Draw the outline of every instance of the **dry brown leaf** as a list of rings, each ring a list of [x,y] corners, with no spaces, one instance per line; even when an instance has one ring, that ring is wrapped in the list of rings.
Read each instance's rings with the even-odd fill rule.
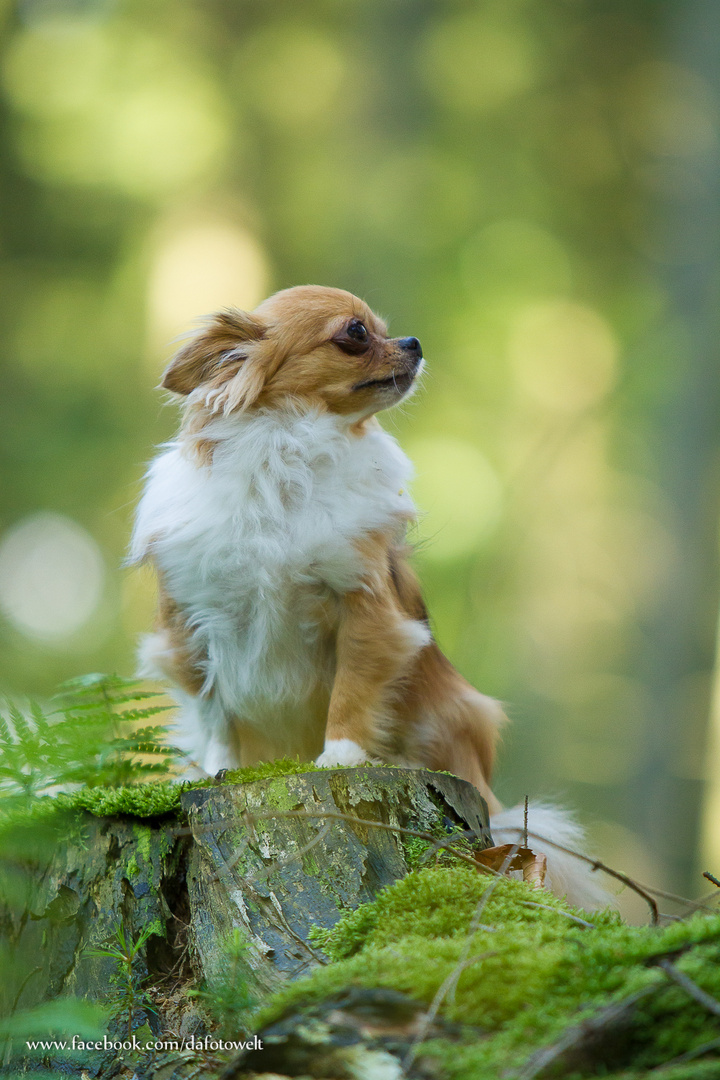
[[[523,880],[536,887],[543,887],[547,868],[547,862],[545,854],[536,854],[531,848],[509,844],[504,844],[474,852],[473,856],[476,862],[496,872],[523,871]]]
[[[547,870],[547,859],[544,854],[540,853],[533,857],[532,861],[526,863],[523,867],[523,880],[537,889],[544,887]]]

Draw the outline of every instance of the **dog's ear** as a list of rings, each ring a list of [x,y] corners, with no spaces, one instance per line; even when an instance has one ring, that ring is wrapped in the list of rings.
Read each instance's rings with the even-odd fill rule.
[[[162,376],[161,387],[186,396],[203,384],[210,384],[208,390],[216,389],[237,373],[253,351],[253,343],[260,341],[266,334],[266,326],[253,315],[236,309],[228,309],[211,316],[205,328],[182,348],[171,361]]]

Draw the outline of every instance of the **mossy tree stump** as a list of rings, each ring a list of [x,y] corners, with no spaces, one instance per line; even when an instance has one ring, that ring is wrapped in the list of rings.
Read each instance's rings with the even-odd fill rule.
[[[28,1007],[68,992],[103,999],[118,963],[87,948],[105,943],[120,926],[134,942],[149,932],[137,970],[156,1013],[141,1004],[116,1012],[107,1052],[66,1060],[44,1053],[22,1055],[22,1066],[38,1075],[83,1074],[103,1080],[238,1080],[268,1073],[356,1080],[360,1075],[425,1080],[451,1074],[470,1080],[606,1074],[633,1078],[674,1060],[667,1076],[705,1078],[717,1072],[720,914],[688,905],[685,919],[654,927],[625,927],[611,911],[597,912],[588,920],[548,893],[528,892],[529,883],[485,876],[458,860],[408,876],[407,870],[430,845],[402,829],[456,843],[447,833],[455,825],[472,832],[480,846],[489,839],[485,806],[474,787],[443,774],[386,768],[298,771],[296,762],[183,790],[175,785],[95,789],[45,803],[4,825],[2,932],[7,943],[0,997],[28,1016]],[[188,990],[206,981],[221,1022]],[[277,989],[260,1013],[249,1015],[250,996]],[[246,1021],[257,1027],[252,1046],[213,1042],[246,1037]],[[236,930],[244,945],[229,949],[227,939]],[[130,1032],[141,1040],[138,1049],[122,1044]],[[35,1011],[51,1027],[53,1009]],[[312,924],[331,931],[310,937]]]
[[[99,817],[87,813],[44,870],[30,910],[13,927],[12,937],[18,950],[35,949],[39,965],[18,993],[17,1007],[28,1006],[64,993],[103,998],[113,974],[114,960],[91,953],[122,926],[134,939],[150,926],[153,931],[141,960],[145,980],[151,985],[164,981],[210,983],[223,972],[229,935],[239,928],[248,942],[247,959],[259,991],[266,992],[324,962],[308,935],[312,926],[332,927],[344,913],[375,897],[379,889],[405,875],[409,868],[407,839],[392,828],[426,831],[441,836],[454,825],[477,833],[479,847],[490,843],[487,809],[476,788],[454,777],[421,770],[363,767],[275,776],[241,784],[223,783],[181,791],[178,810],[155,818]],[[198,1019],[195,1007],[173,1016],[172,1026],[190,1031]],[[161,1030],[165,1019],[152,1020]]]
[[[181,798],[194,838],[189,857],[186,883],[191,914],[190,937],[192,950],[204,975],[212,976],[222,960],[222,944],[234,927],[243,927],[251,944],[250,961],[263,988],[274,989],[280,980],[299,977],[322,959],[307,937],[312,926],[332,927],[344,912],[374,898],[378,890],[408,873],[406,846],[400,833],[358,823],[364,821],[422,831],[436,830],[452,822],[487,836],[487,807],[475,789],[457,778],[421,771],[378,768],[317,771],[242,785],[191,790]]]

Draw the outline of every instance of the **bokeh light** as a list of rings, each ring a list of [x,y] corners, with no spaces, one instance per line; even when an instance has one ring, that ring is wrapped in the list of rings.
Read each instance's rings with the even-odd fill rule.
[[[102,597],[105,569],[102,553],[91,535],[73,520],[57,514],[39,513],[24,518],[0,538],[0,608],[7,619],[24,634],[50,644],[63,646],[66,638],[82,629],[94,615]]]
[[[497,526],[502,509],[502,489],[499,479],[486,458],[472,443],[445,436],[437,436],[418,441],[410,441],[409,448],[417,473],[413,484],[413,494],[421,515],[419,534],[423,557],[430,560],[447,561],[472,553]]]
[[[145,570],[122,570],[134,503],[153,447],[171,436],[178,418],[153,389],[174,343],[205,314],[224,306],[253,307],[271,290],[309,281],[349,288],[389,319],[392,333],[418,335],[429,362],[421,390],[408,404],[381,417],[416,463],[417,562],[438,639],[469,680],[505,701],[513,719],[500,758],[497,786],[503,800],[554,796],[607,823],[596,832],[615,862],[638,863],[638,876],[693,890],[698,883],[692,860],[704,790],[709,792],[705,849],[714,860],[720,757],[709,740],[707,688],[716,665],[719,369],[716,358],[720,155],[720,47],[710,5],[542,3],[398,4],[391,1],[269,5],[250,0],[133,5],[127,0],[25,0],[0,6],[0,114],[5,145],[0,160],[0,535],[2,546],[0,679],[11,693],[47,694],[58,681],[88,670],[134,671],[137,634],[150,626],[155,586]]]
[[[461,255],[461,269],[466,287],[470,294],[490,295],[500,298],[506,295],[536,297],[566,295],[571,288],[573,277],[569,255],[562,243],[547,230],[530,221],[509,219],[493,222],[482,229],[464,245]]]
[[[159,240],[153,256],[148,293],[149,334],[151,342],[159,349],[165,349],[168,342],[191,327],[193,320],[204,314],[229,306],[252,309],[265,297],[270,277],[267,258],[256,239],[247,231],[228,221],[210,218],[196,222],[186,221],[174,231],[161,230]]]
[[[427,34],[421,56],[425,77],[440,101],[450,108],[469,113],[483,112],[497,107],[528,90],[533,83],[538,63],[533,40],[524,24],[506,8],[493,3],[484,10],[453,16],[442,21]]]
[[[238,50],[234,65],[236,81],[247,91],[253,107],[267,119],[286,128],[331,123],[345,71],[343,52],[340,44],[327,33],[298,21],[272,23],[249,37]],[[252,89],[262,87],[262,93],[252,93]]]
[[[614,383],[618,348],[615,336],[606,321],[589,307],[566,301],[550,301],[531,305],[519,312],[510,333],[509,354],[521,389],[546,408],[560,412],[572,412],[593,406],[604,397]]]
[[[221,160],[226,140],[223,101],[191,55],[172,47],[169,42],[133,27],[113,27],[80,19],[50,19],[15,35],[2,68],[7,93],[24,119],[17,131],[17,148],[28,171],[39,180],[114,187],[133,195],[152,197],[178,190],[214,170]]]

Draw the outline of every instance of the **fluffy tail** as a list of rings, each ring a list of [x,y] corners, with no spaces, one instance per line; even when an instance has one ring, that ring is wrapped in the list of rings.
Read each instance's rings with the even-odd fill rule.
[[[568,811],[549,804],[530,804],[528,812],[528,832],[537,836],[529,836],[528,846],[546,855],[548,868],[546,884],[556,895],[566,898],[569,905],[591,910],[614,905],[614,898],[603,886],[599,872],[594,872],[589,864],[548,844],[544,846],[541,838],[585,854],[585,832]],[[524,807],[519,805],[492,815],[490,825],[494,841],[497,845],[522,841],[524,826]]]

